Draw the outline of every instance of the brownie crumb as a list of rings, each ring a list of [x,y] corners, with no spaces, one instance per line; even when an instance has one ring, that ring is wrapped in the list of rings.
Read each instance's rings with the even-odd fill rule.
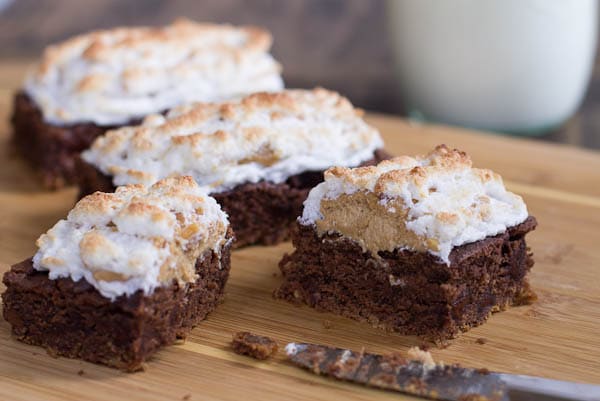
[[[444,349],[448,348],[451,344],[451,341],[447,340],[449,339],[444,339],[434,338],[433,340],[433,344],[439,349]]]
[[[246,355],[261,360],[267,359],[275,354],[278,349],[278,344],[272,339],[265,336],[261,336],[248,332],[238,332],[233,336],[232,347],[234,352],[241,355]]]
[[[277,272],[273,272],[272,275],[272,277],[277,277],[278,276]]]
[[[189,394],[185,394],[182,398],[183,401],[189,401],[191,398],[191,394],[187,393]]]
[[[329,320],[323,320],[322,322],[322,326],[326,329],[331,329],[333,326],[332,322]]]
[[[47,355],[51,357],[56,359],[60,357],[60,355],[58,351],[56,349],[52,348],[47,348],[46,351]]]
[[[524,312],[524,315],[529,317],[538,318],[543,315],[542,314],[535,306]]]
[[[537,301],[538,297],[536,293],[532,290],[528,282],[526,282],[524,286],[519,293],[515,294],[514,305],[530,305]]]
[[[430,344],[423,342],[421,342],[417,347],[423,351],[429,351],[430,349]]]
[[[485,338],[477,338],[476,341],[477,344],[483,345],[487,343],[487,339]]]
[[[83,376],[85,373],[86,372],[82,369],[81,369],[76,373],[80,376]]]

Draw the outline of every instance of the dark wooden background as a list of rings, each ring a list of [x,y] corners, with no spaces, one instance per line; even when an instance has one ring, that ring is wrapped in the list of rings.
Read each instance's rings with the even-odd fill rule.
[[[319,85],[340,91],[361,107],[380,112],[403,114],[403,109],[393,76],[390,46],[386,29],[384,0],[97,0],[0,0],[0,60],[35,58],[46,45],[92,29],[111,27],[117,25],[162,25],[182,15],[200,21],[230,22],[236,24],[255,24],[265,26],[272,31],[275,38],[273,53],[284,66],[284,76],[288,87],[311,87]],[[577,114],[559,130],[546,135],[543,139],[600,149],[600,63],[596,63],[594,78],[583,105]]]

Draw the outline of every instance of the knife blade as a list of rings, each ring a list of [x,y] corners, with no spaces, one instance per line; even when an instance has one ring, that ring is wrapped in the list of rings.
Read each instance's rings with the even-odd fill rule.
[[[473,400],[510,401],[545,400],[551,401],[576,400],[600,400],[600,386],[566,382],[527,376],[491,372],[484,369],[465,368],[455,364],[434,363],[429,354],[422,351],[405,357],[397,353],[382,355],[306,343],[291,343],[286,346],[287,358],[295,364],[314,373],[365,385],[438,400],[458,401]]]

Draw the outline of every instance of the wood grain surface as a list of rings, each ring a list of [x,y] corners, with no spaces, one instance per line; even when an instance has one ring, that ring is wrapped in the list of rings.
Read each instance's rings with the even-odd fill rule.
[[[491,168],[503,175],[509,187],[524,196],[530,211],[539,220],[539,228],[528,237],[536,259],[530,282],[540,298],[534,305],[515,308],[495,315],[486,323],[450,342],[446,348],[432,348],[435,359],[495,370],[600,384],[600,159],[600,154],[562,146],[507,138],[438,126],[416,126],[395,118],[370,113],[368,120],[381,129],[389,151],[395,154],[425,153],[438,143],[446,143],[469,152],[478,166]],[[314,342],[375,352],[402,351],[422,342],[417,338],[387,333],[356,322],[274,300],[270,295],[281,280],[276,264],[291,245],[283,244],[275,247],[254,247],[234,252],[225,302],[190,334],[187,342],[162,349],[148,364],[145,372],[130,374],[76,360],[50,358],[41,348],[22,344],[11,338],[9,325],[0,318],[0,400],[109,400],[118,399],[141,400],[314,400],[340,398],[351,400],[404,399],[398,395],[317,377],[285,363],[282,352],[272,361],[260,362],[234,354],[229,347],[232,334],[242,329],[274,337],[282,345],[288,341]],[[20,81],[23,69],[3,72],[0,66],[0,266],[0,272],[35,252],[35,239],[66,214],[74,204],[75,189],[52,192],[42,192],[32,171],[11,152],[8,142],[11,93]]]

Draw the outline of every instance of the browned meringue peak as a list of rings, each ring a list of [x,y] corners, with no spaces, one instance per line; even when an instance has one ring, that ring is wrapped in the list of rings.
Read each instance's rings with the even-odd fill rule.
[[[44,119],[50,123],[61,124],[90,121],[100,125],[122,124],[151,113],[159,112],[193,101],[212,101],[231,98],[258,91],[277,91],[283,88],[279,65],[269,53],[272,40],[270,33],[262,28],[198,23],[183,18],[163,27],[124,27],[87,33],[48,47],[45,51],[37,67],[27,78],[25,90],[42,110]]]

